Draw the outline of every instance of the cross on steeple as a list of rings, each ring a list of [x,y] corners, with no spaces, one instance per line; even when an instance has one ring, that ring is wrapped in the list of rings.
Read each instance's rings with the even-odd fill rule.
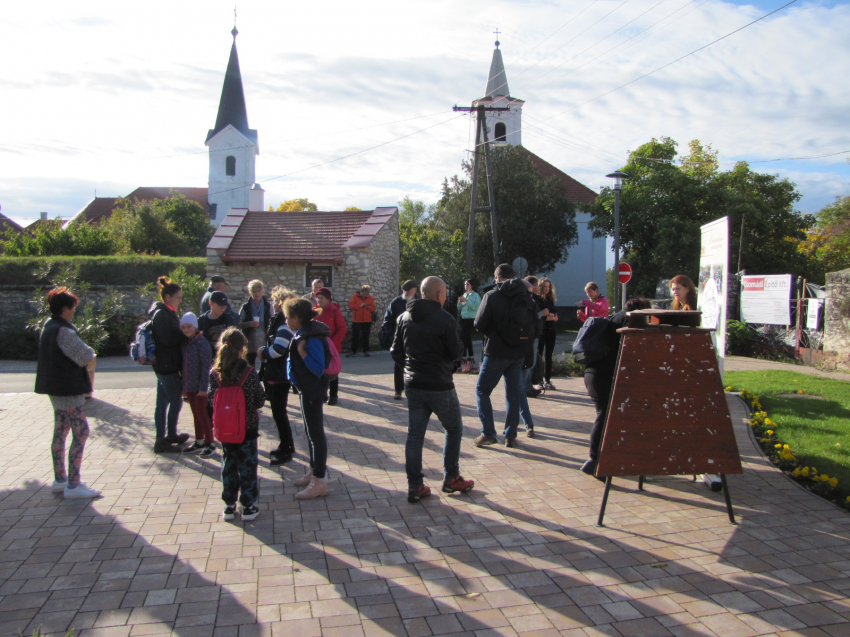
[[[501,32],[500,32],[498,28],[493,32],[497,37],[495,44],[496,47],[498,48],[500,45],[499,39],[498,39]]]
[[[238,31],[236,27],[237,14],[236,10],[236,6],[234,6],[234,26],[232,31],[231,32],[235,40],[236,35],[238,35]]]

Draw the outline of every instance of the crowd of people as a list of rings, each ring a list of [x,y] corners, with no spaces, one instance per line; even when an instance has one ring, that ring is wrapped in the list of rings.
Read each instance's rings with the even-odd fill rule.
[[[216,438],[221,444],[223,519],[233,519],[240,503],[242,520],[257,518],[259,410],[268,400],[280,443],[270,453],[271,466],[291,462],[296,451],[287,410],[290,392],[298,395],[309,459],[308,471],[295,481],[299,501],[327,495],[327,442],[324,430],[324,405],[338,404],[338,358],[347,329],[340,307],[322,281],[314,281],[309,295],[302,297],[280,285],[266,298],[261,280],[248,283],[249,298],[236,313],[229,305],[224,277],[214,276],[196,314],[178,312],[183,302],[182,287],[163,276],[159,280],[160,299],[150,309],[151,331],[156,350],[152,367],[156,378],[154,453],[184,452],[209,457],[216,452]],[[386,309],[377,338],[394,360],[394,399],[407,398],[408,430],[405,453],[409,503],[417,502],[431,493],[422,470],[422,449],[429,419],[434,414],[445,430],[442,492],[469,492],[475,485],[460,474],[459,462],[463,423],[453,375],[458,372],[478,373],[475,391],[480,432],[472,443],[480,448],[499,443],[491,398],[493,390],[503,381],[506,410],[501,434],[505,447],[516,448],[520,420],[528,437],[534,437],[534,423],[528,399],[553,386],[551,380],[557,319],[555,287],[550,279],[530,276],[521,280],[508,264],[500,264],[494,272],[495,285],[481,297],[470,279],[457,303],[457,318],[445,309],[449,286],[438,277],[428,276],[420,284],[408,280]],[[100,492],[81,483],[80,470],[88,429],[83,407],[92,384],[85,368],[96,356],[82,341],[72,321],[79,299],[63,287],[48,293],[51,316],[42,329],[35,392],[49,395],[56,416],[52,449],[54,472],[53,490],[67,497],[96,497]],[[605,327],[609,354],[585,368],[584,382],[596,409],[588,458],[580,470],[594,476],[615,373],[620,329],[626,322],[626,312],[649,307],[646,298],[629,299],[625,311],[614,315]],[[377,313],[370,287],[366,284],[348,300],[354,325],[350,357],[360,348],[368,357],[371,328]],[[592,281],[585,288],[588,298],[579,302],[578,319],[609,316],[608,302]],[[686,275],[678,275],[670,281],[674,309],[696,309],[696,287]],[[187,446],[190,435],[176,431],[183,400],[189,404],[194,419],[194,442]],[[473,330],[484,337],[480,367],[474,361]],[[536,388],[532,382],[532,369],[543,367],[543,378]],[[73,434],[66,473],[64,455],[68,431]]]

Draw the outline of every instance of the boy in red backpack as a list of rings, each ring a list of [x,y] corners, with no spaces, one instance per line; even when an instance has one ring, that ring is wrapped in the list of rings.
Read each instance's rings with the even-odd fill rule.
[[[209,378],[208,398],[213,410],[213,423],[215,434],[222,444],[222,498],[226,505],[223,515],[224,520],[234,520],[237,507],[237,496],[242,505],[242,520],[247,521],[255,519],[259,513],[257,502],[259,491],[257,474],[259,425],[258,409],[265,403],[265,394],[256,371],[246,361],[247,338],[237,327],[230,327],[221,335],[219,348]]]

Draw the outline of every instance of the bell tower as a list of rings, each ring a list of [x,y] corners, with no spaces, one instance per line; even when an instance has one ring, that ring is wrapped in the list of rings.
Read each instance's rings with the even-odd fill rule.
[[[486,117],[488,136],[494,144],[500,144],[521,145],[521,118],[524,101],[510,96],[507,78],[500,48],[500,42],[496,40],[484,97],[474,101],[473,106],[483,105],[490,107],[508,107],[509,111],[488,111]]]

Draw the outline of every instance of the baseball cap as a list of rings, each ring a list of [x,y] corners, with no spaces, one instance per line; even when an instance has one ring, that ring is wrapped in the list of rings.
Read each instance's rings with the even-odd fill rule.
[[[418,285],[415,281],[411,280],[407,280],[402,286],[402,290],[406,292],[418,287]]]
[[[217,305],[224,306],[228,305],[228,300],[227,296],[224,292],[216,291],[211,294],[210,299],[210,303],[214,303]]]

